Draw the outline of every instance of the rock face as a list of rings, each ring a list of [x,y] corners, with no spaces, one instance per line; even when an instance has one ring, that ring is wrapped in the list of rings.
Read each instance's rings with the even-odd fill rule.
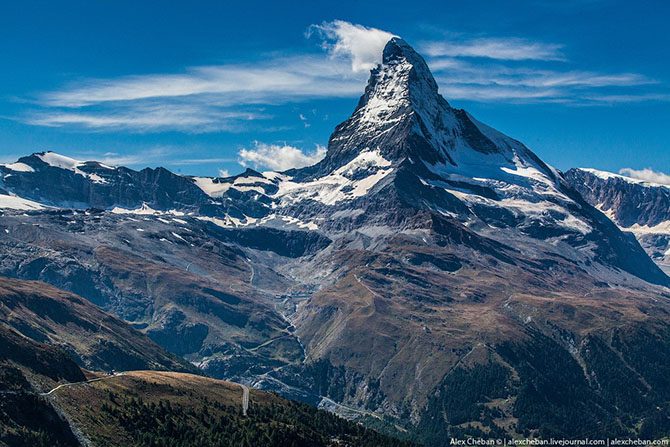
[[[370,417],[405,426],[430,445],[440,445],[448,435],[530,435],[580,437],[617,433],[646,436],[658,427],[646,409],[658,406],[665,413],[670,394],[669,280],[631,235],[623,232],[572,188],[563,175],[543,162],[523,144],[492,129],[443,99],[424,61],[405,41],[395,38],[388,43],[352,116],[334,130],[325,159],[313,166],[280,173],[247,172],[230,178],[190,178],[160,173],[161,181],[139,181],[150,174],[130,173],[129,191],[140,186],[148,192],[104,194],[98,210],[77,210],[66,197],[31,195],[25,185],[41,184],[44,172],[82,181],[97,192],[103,167],[89,163],[43,168],[27,160],[3,168],[4,203],[8,209],[0,219],[0,230],[6,230],[0,272],[25,278],[36,278],[75,291],[136,325],[163,346],[189,359],[211,374],[279,392],[363,420]],[[74,202],[93,207],[90,199],[79,197]]]
[[[39,395],[68,382],[84,382],[88,377],[81,368],[100,371],[142,369],[196,371],[188,362],[166,352],[147,337],[113,316],[107,314],[85,299],[43,283],[0,277],[0,396],[0,445],[27,445],[31,440],[43,445],[83,445],[81,432],[66,418],[51,394],[48,398]],[[90,408],[90,401],[80,408]]]
[[[0,323],[0,395],[0,444],[5,445],[26,445],[27,442],[39,440],[42,445],[59,445],[76,446],[80,445],[77,437],[67,422],[46,398],[38,397],[37,393],[54,388],[59,381],[85,381],[85,375],[75,362],[62,350],[55,346],[36,342]]]
[[[96,162],[82,162],[51,152],[43,152],[19,159],[17,163],[0,167],[3,177],[4,187],[13,191],[19,196],[45,204],[70,208],[99,208],[104,209],[115,206],[130,208],[136,208],[146,203],[158,209],[181,208],[195,208],[206,201],[207,197],[190,179],[179,176],[163,168],[151,169],[147,168],[139,172],[122,167],[112,167]]]
[[[623,176],[593,169],[572,169],[565,173],[566,180],[591,204],[605,213],[624,231],[632,232],[650,256],[666,271],[670,271],[670,186],[649,183]]]
[[[185,371],[191,372],[195,369],[182,359],[167,353],[144,335],[133,329],[127,324],[105,313],[85,299],[40,282],[24,281],[0,277],[0,327],[10,332],[16,331],[23,336],[36,342],[57,346],[68,353],[70,359],[76,360],[79,365],[88,369],[107,371],[114,370],[149,369]],[[54,368],[54,374],[64,368]]]

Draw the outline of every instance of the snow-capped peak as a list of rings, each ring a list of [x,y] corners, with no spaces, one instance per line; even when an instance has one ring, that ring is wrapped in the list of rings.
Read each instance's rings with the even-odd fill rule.
[[[37,158],[51,167],[72,171],[77,174],[87,178],[96,183],[106,183],[105,179],[96,173],[86,172],[81,169],[83,167],[89,165],[109,170],[113,170],[114,168],[98,162],[86,162],[74,159],[70,157],[50,151],[32,154]]]
[[[591,168],[577,168],[581,171],[584,171],[604,180],[618,179],[624,181],[628,183],[641,185],[651,187],[670,188],[670,185],[655,183],[644,180],[634,178],[610,172]]]
[[[34,155],[44,162],[51,166],[69,170],[75,170],[80,166],[84,164],[84,162],[50,151],[40,153]]]
[[[450,165],[457,168],[463,160],[470,162],[474,158],[482,159],[474,164],[490,165],[494,164],[515,165],[515,157],[530,165],[534,164],[550,178],[554,175],[522,144],[481,123],[463,110],[453,108],[438,92],[438,87],[425,61],[413,48],[400,38],[392,38],[383,50],[382,63],[372,70],[366,89],[351,117],[336,128],[330,139],[326,156],[321,162],[314,166],[298,172],[297,178],[315,179],[332,173],[371,147],[378,148],[382,157],[399,166],[404,160],[422,161],[431,165]]]
[[[396,113],[410,106],[421,109],[430,108],[434,109],[437,96],[438,87],[425,61],[413,48],[400,38],[392,38],[383,50],[382,64],[372,70],[370,80],[358,109],[354,115],[363,123],[367,123],[371,125],[388,124],[389,120],[398,120],[402,116],[390,117]]]

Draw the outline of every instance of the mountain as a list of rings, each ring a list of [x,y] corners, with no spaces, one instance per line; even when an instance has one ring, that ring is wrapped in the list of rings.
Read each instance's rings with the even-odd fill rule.
[[[68,353],[71,358],[84,368],[99,371],[141,369],[154,369],[191,372],[195,370],[188,362],[167,353],[143,334],[133,329],[126,323],[102,311],[90,302],[80,297],[40,282],[24,281],[0,277],[0,326],[15,331],[25,337],[38,342],[56,346]]]
[[[41,446],[80,445],[77,431],[59,407],[38,394],[63,383],[85,381],[87,373],[81,367],[101,371],[147,368],[196,372],[195,368],[182,359],[169,354],[144,335],[134,330],[127,324],[103,312],[87,300],[43,283],[0,277],[0,397],[0,446]]]
[[[649,255],[653,259],[666,271],[670,271],[670,186],[646,182],[628,177],[594,169],[571,169],[565,173],[566,180],[591,204],[602,211],[612,219],[622,230],[633,233]]]
[[[394,37],[386,47],[352,116],[334,129],[325,158],[314,166],[279,173],[250,170],[229,178],[182,177],[163,170],[132,171],[91,162],[57,162],[55,153],[33,154],[3,168],[0,231],[4,231],[0,274],[28,279],[38,279],[75,292],[129,322],[165,348],[188,359],[209,374],[276,392],[388,430],[403,430],[428,445],[446,445],[450,436],[530,436],[578,438],[616,435],[649,437],[667,435],[670,394],[670,281],[637,242],[581,196],[561,173],[546,164],[523,144],[487,126],[443,99],[424,60],[404,41]],[[85,194],[71,198],[73,181]]]
[[[20,158],[16,163],[0,166],[3,187],[12,191],[23,198],[49,205],[70,208],[107,208],[111,206],[130,207],[137,207],[146,202],[158,207],[196,208],[201,203],[205,202],[206,198],[200,189],[187,179],[162,168],[152,169],[147,168],[139,172],[122,167],[112,167],[95,161],[83,162],[52,152],[43,152]]]
[[[66,353],[57,347],[36,342],[6,327],[0,324],[0,446],[73,446],[78,445],[76,436],[67,422],[61,417],[56,409],[37,395],[39,386],[51,387],[60,381],[80,381],[85,379],[85,375]]]
[[[245,438],[255,445],[278,445],[285,442],[297,442],[301,445],[331,445],[335,439],[351,445],[374,446],[410,444],[377,433],[308,406],[288,401],[272,394],[254,390],[250,392],[247,416],[242,415],[242,386],[175,371],[196,371],[186,363],[169,355],[143,335],[79,297],[44,284],[0,277],[0,426],[0,446],[15,446],[146,445],[150,437],[162,445],[169,439],[180,438],[186,442],[196,435],[200,445],[239,445]],[[178,421],[170,432],[163,425],[145,422],[161,419]],[[111,375],[83,370],[80,365],[99,370],[116,369],[123,372]],[[154,368],[147,371],[136,371],[144,368]]]
[[[267,267],[283,257],[296,257],[320,246],[328,239],[313,233],[267,229],[260,237],[254,228],[236,233],[199,216],[158,212],[145,208],[136,210],[114,209],[110,211],[48,208],[37,212],[7,211],[0,218],[0,251],[0,275],[41,281],[75,293],[128,322],[167,350],[201,366],[207,373],[221,376],[224,369],[228,378],[238,377],[233,372],[277,367],[283,362],[300,358],[303,349],[293,335],[291,326],[277,310],[273,298],[291,288],[291,281]],[[230,242],[233,238],[267,250],[246,251]],[[270,350],[260,345],[275,339]]]

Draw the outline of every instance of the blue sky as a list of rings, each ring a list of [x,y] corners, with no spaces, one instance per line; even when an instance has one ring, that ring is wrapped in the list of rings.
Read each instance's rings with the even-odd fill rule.
[[[164,165],[178,172],[201,175],[240,172],[242,165],[276,169],[310,163],[322,156],[330,131],[352,112],[384,40],[392,34],[401,36],[426,57],[445,96],[453,106],[467,109],[479,119],[524,142],[546,161],[560,169],[583,166],[633,173],[648,167],[657,172],[670,173],[670,35],[667,31],[670,3],[663,1],[640,2],[587,0],[539,1],[317,1],[303,2],[111,1],[42,1],[2,2],[0,14],[0,163],[37,151],[52,150],[82,159],[95,159],[136,167]]]

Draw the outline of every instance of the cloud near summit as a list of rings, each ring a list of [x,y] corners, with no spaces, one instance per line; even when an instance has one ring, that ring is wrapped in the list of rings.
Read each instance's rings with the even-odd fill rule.
[[[666,174],[662,172],[655,171],[650,168],[646,168],[638,170],[630,168],[623,168],[618,172],[622,175],[646,182],[659,184],[663,185],[670,186],[670,175]]]
[[[379,29],[366,27],[340,20],[325,22],[319,25],[312,25],[307,32],[308,37],[316,33],[323,38],[322,47],[328,51],[332,57],[344,57],[351,60],[352,72],[366,72],[381,62],[382,52],[386,44],[393,37],[398,37],[393,34]]]

